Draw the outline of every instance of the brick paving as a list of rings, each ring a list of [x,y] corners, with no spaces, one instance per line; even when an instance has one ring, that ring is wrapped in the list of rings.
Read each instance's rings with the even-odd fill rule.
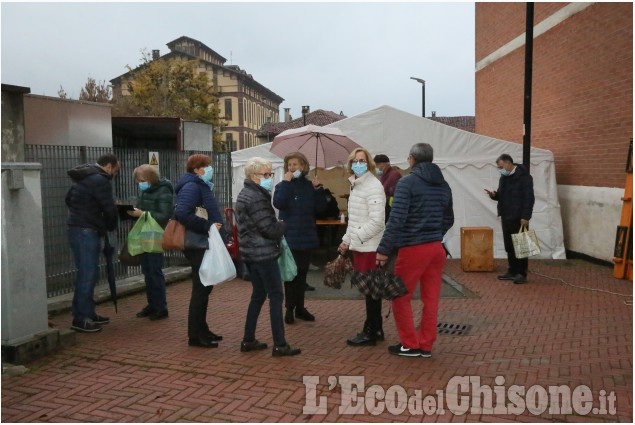
[[[168,286],[169,319],[156,322],[135,318],[135,313],[145,305],[145,295],[140,293],[120,299],[118,315],[110,302],[99,305],[98,313],[110,316],[112,321],[100,334],[77,334],[77,344],[27,365],[29,371],[21,376],[2,376],[2,422],[488,422],[633,422],[632,302],[632,282],[613,279],[610,268],[579,261],[530,261],[530,270],[595,290],[584,290],[532,273],[529,284],[519,285],[495,280],[506,262],[497,259],[497,273],[468,273],[461,271],[459,260],[450,260],[445,273],[477,294],[478,298],[446,298],[441,300],[439,321],[473,325],[465,336],[439,336],[431,359],[395,357],[387,353],[387,345],[398,341],[392,317],[384,320],[387,340],[374,347],[349,348],[344,340],[361,329],[365,304],[359,300],[308,300],[308,307],[318,317],[315,323],[300,322],[287,327],[287,340],[303,349],[302,355],[291,358],[272,358],[270,350],[240,354],[239,348],[251,284],[238,280],[221,285],[213,290],[208,318],[212,330],[225,336],[218,349],[188,348],[186,336],[187,310],[190,291],[189,280]],[[548,390],[548,386],[590,387],[596,408],[600,394],[616,395],[616,413],[581,414],[577,408],[570,414],[551,414],[545,405],[526,401],[539,415],[526,409],[518,415],[489,411],[454,414],[445,403],[443,412],[428,414],[396,403],[394,391],[389,390],[386,399],[375,400],[371,393],[360,393],[358,401],[347,399],[349,392],[340,385],[329,386],[330,376],[345,380],[347,376],[363,376],[365,390],[376,384],[387,390],[394,385],[402,386],[408,396],[436,396],[454,376],[479,376],[481,385],[502,386],[501,395],[515,385]],[[302,376],[319,376],[316,395],[324,413],[303,413],[303,406],[315,406],[316,400],[307,398]],[[266,303],[258,327],[258,338],[272,345]],[[70,313],[52,318],[58,327],[70,326]],[[340,413],[348,405],[360,407],[362,414]],[[459,395],[471,395],[471,390],[466,387]],[[448,390],[445,401],[457,392]],[[611,295],[601,291],[609,291],[629,296]],[[507,400],[493,407],[505,407]],[[470,401],[474,408],[478,397]]]

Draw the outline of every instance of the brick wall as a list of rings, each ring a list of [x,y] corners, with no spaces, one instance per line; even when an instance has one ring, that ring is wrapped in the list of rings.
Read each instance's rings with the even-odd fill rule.
[[[559,24],[534,40],[532,127],[532,146],[551,150],[555,157],[558,184],[624,188],[624,169],[629,141],[632,136],[632,78],[633,74],[632,3],[596,3]],[[492,63],[476,73],[476,132],[522,144],[524,72],[524,46]],[[476,60],[478,61],[525,31],[525,5],[505,3],[476,3]],[[535,3],[535,25],[567,4]]]

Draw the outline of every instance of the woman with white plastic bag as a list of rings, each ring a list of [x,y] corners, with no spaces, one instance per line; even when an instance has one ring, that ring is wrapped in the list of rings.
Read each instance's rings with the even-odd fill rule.
[[[229,253],[222,239],[216,226],[211,226],[209,233],[209,246],[204,255],[199,271],[199,275],[201,282],[204,286],[211,286],[234,279],[236,276],[236,269]]]

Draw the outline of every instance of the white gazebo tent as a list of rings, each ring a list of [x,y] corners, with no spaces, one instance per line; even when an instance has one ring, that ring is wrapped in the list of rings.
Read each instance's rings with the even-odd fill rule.
[[[496,258],[506,258],[499,219],[496,215],[496,203],[488,198],[483,189],[496,189],[500,176],[494,162],[501,153],[509,153],[516,162],[522,162],[522,145],[468,132],[404,112],[388,106],[383,106],[329,125],[338,128],[369,151],[373,156],[380,153],[388,156],[392,164],[404,170],[408,168],[407,158],[410,147],[415,143],[422,142],[428,143],[434,147],[434,161],[441,169],[453,192],[455,223],[446,236],[446,243],[453,257],[460,258],[460,228],[485,226],[494,228],[495,238],[494,254]],[[561,217],[558,198],[553,154],[548,150],[531,148],[531,174],[533,178],[536,201],[530,226],[536,231],[541,247],[541,258],[564,259],[565,255]],[[274,185],[282,178],[283,160],[270,152],[270,143],[232,153],[234,200],[241,188],[244,177],[242,169],[249,158],[259,156],[270,160],[276,173]],[[325,175],[321,172],[317,175],[329,187],[346,185],[346,173],[341,168]]]

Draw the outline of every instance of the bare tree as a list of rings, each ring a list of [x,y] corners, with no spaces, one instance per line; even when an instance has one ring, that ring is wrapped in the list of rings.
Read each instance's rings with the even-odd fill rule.
[[[101,81],[97,82],[94,78],[89,77],[84,87],[80,89],[80,94],[79,99],[88,101],[104,103],[110,103],[112,99],[112,90],[106,81]]]
[[[63,99],[67,99],[69,98],[68,95],[65,91],[61,85],[60,84],[60,89],[58,91],[58,96]]]

